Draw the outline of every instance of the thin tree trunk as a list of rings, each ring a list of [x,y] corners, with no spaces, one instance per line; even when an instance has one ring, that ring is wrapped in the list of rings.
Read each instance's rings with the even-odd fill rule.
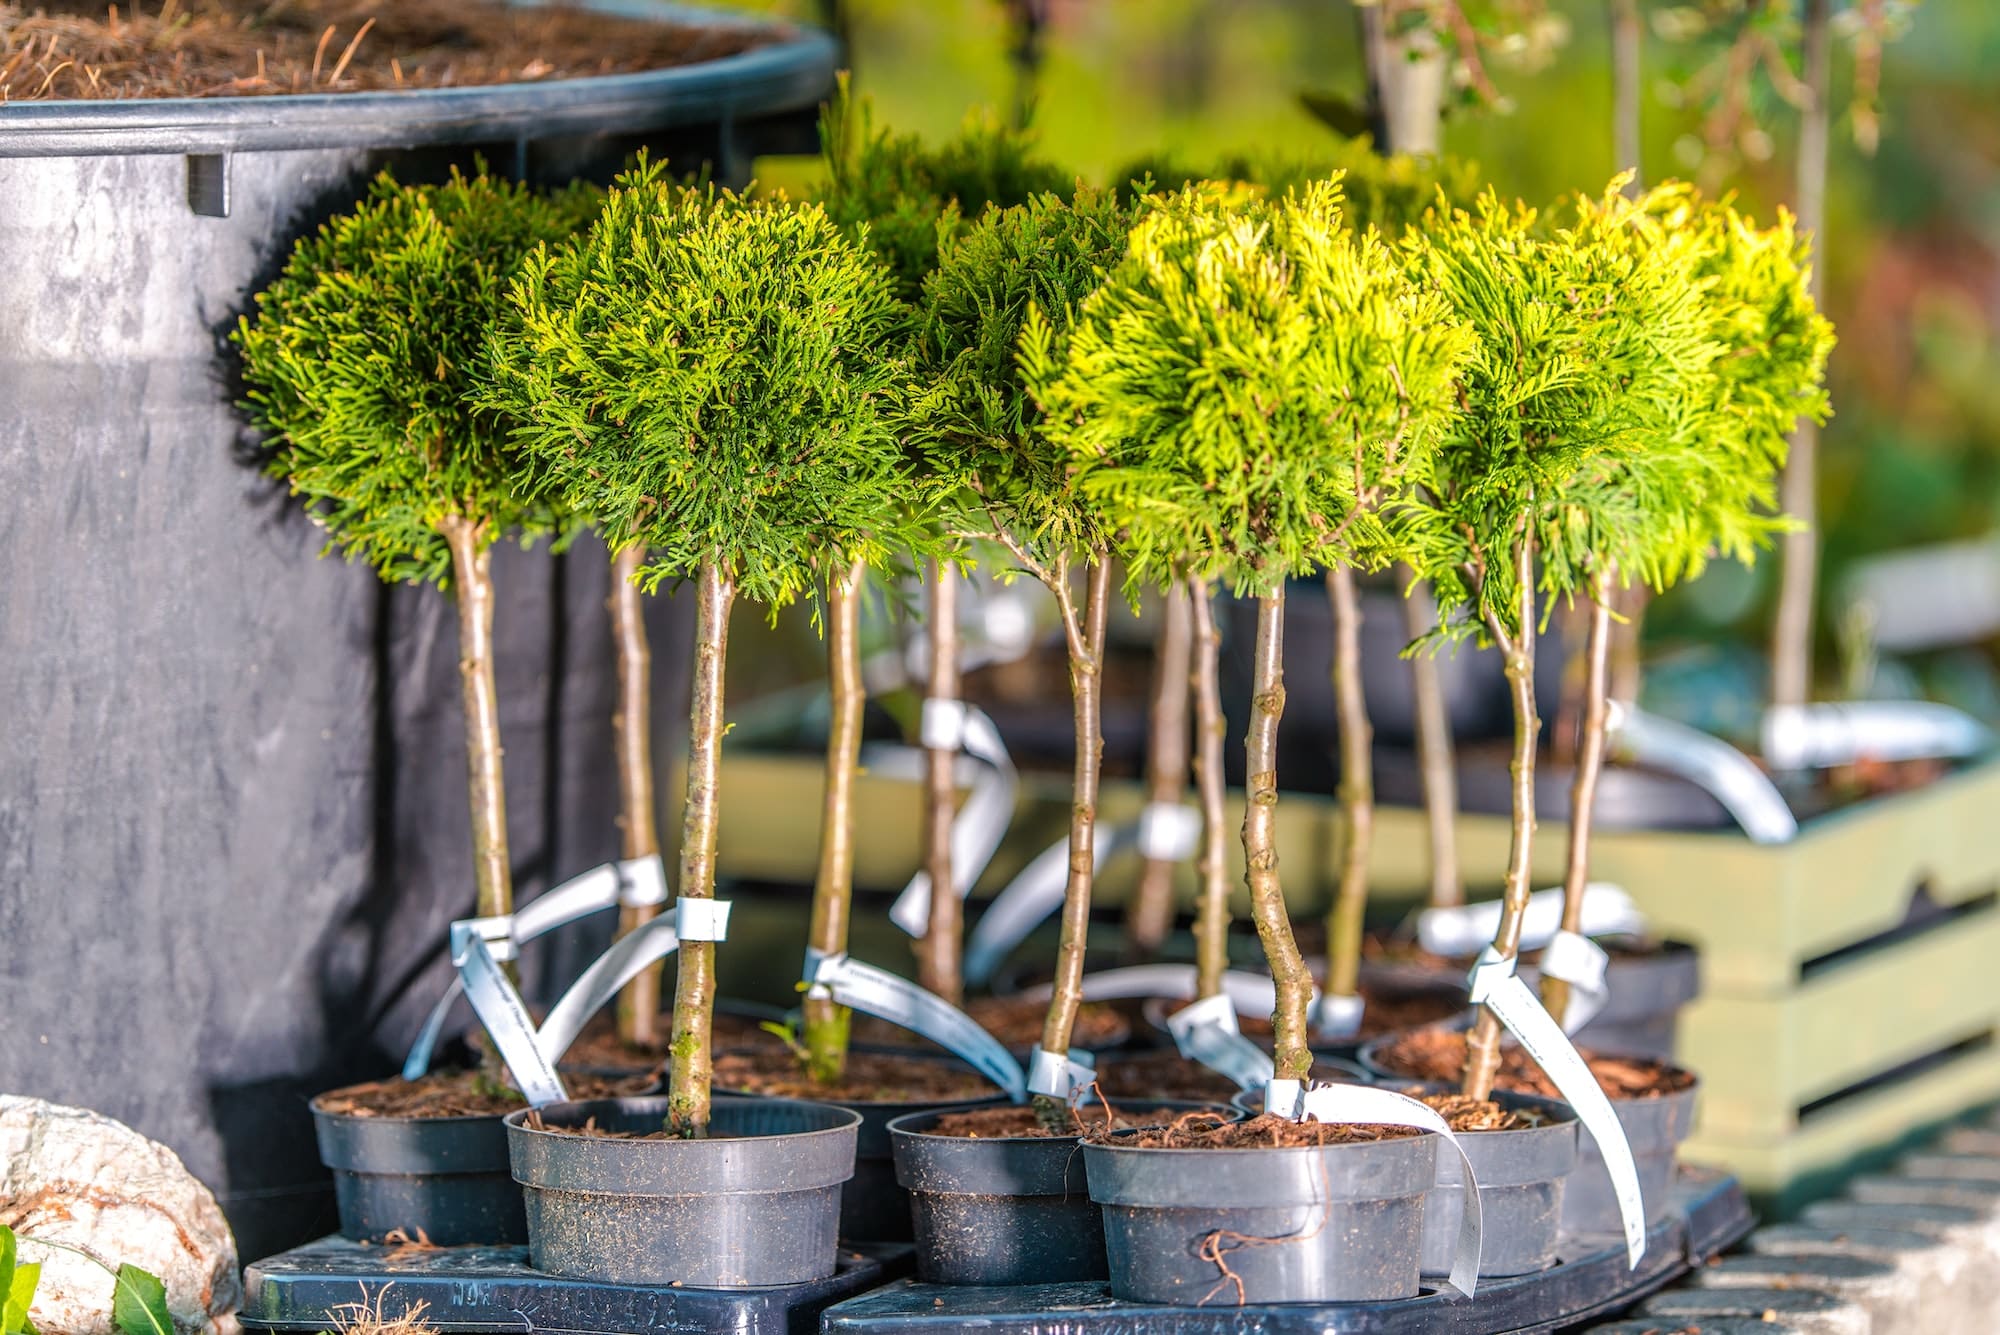
[[[1609,698],[1629,703],[1637,703],[1643,685],[1642,632],[1644,618],[1651,601],[1651,593],[1642,583],[1636,581],[1613,597],[1621,604],[1623,621],[1612,623],[1607,687]]]
[[[678,886],[679,898],[713,899],[715,886],[715,858],[719,819],[719,772],[724,724],[724,677],[730,612],[735,592],[734,580],[712,560],[701,565],[697,587],[696,660],[692,683],[689,746]],[[705,1137],[709,1118],[711,1071],[711,1033],[715,983],[713,942],[689,941],[680,943],[670,1053],[668,1130],[684,1137]]]
[[[1044,45],[1047,0],[1008,0],[1011,31],[1007,56],[1015,74],[1010,121],[1014,129],[1023,130],[1030,124],[1038,100],[1040,75],[1044,61]]]
[[[1362,618],[1352,569],[1334,565],[1324,573],[1333,616],[1334,648],[1332,671],[1340,745],[1339,809],[1342,869],[1327,924],[1328,953],[1326,992],[1334,997],[1357,995],[1373,829],[1372,736],[1361,679],[1360,635]]]
[[[1178,806],[1186,789],[1189,758],[1188,723],[1192,645],[1192,614],[1186,585],[1177,582],[1166,591],[1155,652],[1153,689],[1149,713],[1149,742],[1147,750],[1147,803]],[[1145,959],[1156,953],[1172,927],[1174,912],[1174,882],[1178,863],[1164,858],[1146,857],[1128,909],[1126,924],[1127,951],[1133,958]]]
[[[1247,800],[1242,839],[1246,860],[1246,881],[1254,920],[1274,982],[1275,1076],[1281,1079],[1306,1080],[1312,1066],[1307,1024],[1313,981],[1294,937],[1281,886],[1276,845],[1277,737],[1285,702],[1282,659],[1285,588],[1281,578],[1272,592],[1260,595],[1253,664],[1252,711],[1246,742]]]
[[[807,946],[829,957],[847,949],[852,897],[853,847],[853,796],[866,696],[861,675],[858,616],[865,565],[856,560],[829,578],[826,623],[831,704],[819,853]],[[830,998],[808,997],[804,1003],[804,1040],[809,1074],[816,1083],[833,1084],[843,1077],[850,1012]]]
[[[1450,718],[1445,702],[1439,667],[1433,652],[1417,652],[1409,660],[1412,675],[1415,734],[1430,850],[1430,904],[1444,908],[1462,905],[1466,898],[1456,845],[1457,789]],[[1429,633],[1436,625],[1436,608],[1427,584],[1413,577],[1403,601],[1406,634],[1413,643]]]
[[[1613,104],[1614,170],[1642,172],[1642,148],[1641,133],[1642,28],[1637,0],[1609,0]],[[1635,177],[1627,193],[1636,193],[1643,183],[1642,174]]]
[[[1088,590],[1082,623],[1070,639],[1075,748],[1068,868],[1055,979],[1040,1046],[1047,1053],[1062,1055],[1069,1051],[1076,1013],[1080,1005],[1094,871],[1096,820],[1102,748],[1101,719],[1102,666],[1110,592],[1110,564],[1106,552],[1095,552],[1088,573]],[[1066,1101],[1037,1094],[1034,1104],[1038,1118],[1046,1125],[1065,1127],[1070,1124]]]
[[[513,904],[506,820],[503,763],[493,648],[494,593],[490,565],[490,549],[483,544],[485,524],[452,515],[437,524],[451,551],[460,641],[460,667],[466,738],[477,913],[482,917],[510,914]]]
[[[1536,714],[1534,687],[1535,631],[1532,536],[1522,536],[1515,554],[1518,583],[1518,631],[1510,636],[1496,617],[1490,620],[1490,631],[1505,657],[1505,672],[1514,704],[1515,736],[1512,766],[1513,827],[1500,921],[1494,945],[1502,956],[1516,956],[1531,887],[1532,839],[1535,827],[1534,778],[1539,721]],[[1500,1021],[1490,1010],[1482,1008],[1470,1036],[1462,1092],[1480,1100],[1490,1096],[1500,1059]]]
[[[651,658],[644,617],[645,596],[634,580],[644,558],[644,546],[636,544],[615,553],[612,563],[612,587],[608,601],[617,649],[618,699],[613,721],[621,806],[620,825],[623,857],[629,860],[659,855],[660,849],[655,812],[655,795],[651,745]],[[629,982],[618,999],[618,1035],[629,1046],[650,1049],[658,1046],[664,961],[648,967]],[[653,920],[659,912],[656,904],[622,907],[619,932],[624,936]]]
[[[1813,625],[1817,587],[1818,537],[1816,530],[1816,463],[1818,428],[1814,422],[1801,419],[1793,433],[1780,487],[1779,508],[1803,525],[1781,539],[1781,579],[1773,633],[1771,703],[1782,706],[1804,705],[1811,693]],[[1824,200],[1828,171],[1830,63],[1830,0],[1805,0],[1803,80],[1810,100],[1802,118],[1797,167],[1795,208],[1799,230],[1811,239],[1814,261],[1811,271],[1811,290],[1816,302],[1821,298],[1827,259]]]
[[[1197,946],[1197,997],[1204,998],[1220,993],[1228,963],[1229,904],[1224,839],[1226,781],[1222,754],[1226,729],[1219,686],[1220,635],[1216,624],[1208,581],[1192,577],[1186,582],[1194,624],[1194,661],[1192,685],[1195,707],[1195,753],[1193,763],[1202,815],[1202,845],[1198,864],[1199,888],[1194,932]]]
[[[1606,745],[1609,648],[1613,629],[1609,608],[1614,588],[1608,571],[1596,576],[1589,616],[1582,725],[1570,794],[1569,832],[1562,918],[1563,930],[1574,933],[1580,930],[1584,896],[1589,874],[1589,849],[1594,803]],[[1569,1003],[1569,983],[1544,973],[1541,990],[1546,1009],[1560,1021]]]
[[[958,748],[932,747],[926,750],[923,822],[924,865],[931,889],[927,931],[914,943],[920,985],[956,1005],[963,1001],[962,956],[963,906],[956,892],[951,842],[957,796],[955,771]],[[947,562],[931,562],[932,595],[927,628],[930,668],[925,699],[955,704],[961,693],[957,612],[958,575]]]
[[[1447,65],[1434,33],[1420,26],[1398,37],[1389,31],[1388,5],[1373,4],[1357,7],[1368,79],[1371,120],[1379,149],[1385,153],[1436,154],[1441,148],[1441,111]]]

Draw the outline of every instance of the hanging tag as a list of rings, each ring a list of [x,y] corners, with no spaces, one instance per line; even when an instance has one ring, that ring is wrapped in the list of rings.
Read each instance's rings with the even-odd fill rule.
[[[653,919],[618,940],[570,986],[549,1013],[535,1038],[546,1063],[555,1066],[594,1013],[614,998],[621,989],[648,966],[676,950],[680,939],[673,919],[665,916]]]
[[[994,971],[1027,936],[1061,907],[1067,885],[1069,847],[1067,835],[1036,856],[991,902],[968,934],[963,964],[966,981],[976,986],[989,981]],[[1136,842],[1136,825],[1110,826],[1100,824],[1094,834],[1093,865],[1100,874],[1109,859]]]
[[[718,942],[726,940],[731,901],[708,898],[694,898],[682,896],[674,903],[674,919],[679,939],[685,942],[699,941]]]
[[[1073,1104],[1078,1102],[1096,1079],[1094,1060],[1088,1054],[1073,1048],[1066,1054],[1050,1054],[1038,1044],[1031,1049],[1025,1076],[1025,1088],[1028,1093],[1054,1098],[1061,1098]]]
[[[452,924],[453,961],[463,979],[467,998],[530,1105],[538,1107],[567,1100],[567,1094],[553,1066],[543,1056],[524,1004],[477,927],[477,919]]]
[[[1701,786],[1729,811],[1752,843],[1782,843],[1797,837],[1798,823],[1783,796],[1762,769],[1730,744],[1692,727],[1652,715],[1630,704],[1609,702],[1607,728],[1622,752],[1638,763],[1672,772]]]
[[[1585,1130],[1593,1137],[1606,1164],[1620,1208],[1630,1267],[1635,1269],[1646,1248],[1646,1214],[1636,1168],[1628,1142],[1610,1102],[1578,1052],[1532,992],[1515,973],[1515,961],[1488,946],[1470,974],[1471,1002],[1487,1006],[1556,1086],[1563,1099],[1573,1106]]]
[[[1894,761],[1972,756],[1993,746],[1993,733],[1966,712],[1938,702],[1906,700],[1902,701],[1858,701],[1770,707],[1761,722],[1761,748],[1765,761],[1777,769],[1825,768],[1861,760]]]
[[[927,750],[958,751],[963,745],[968,708],[963,701],[927,697],[922,701],[919,732],[921,746]]]
[[[1561,1022],[1564,1033],[1574,1035],[1605,1008],[1609,1000],[1607,973],[1609,958],[1603,948],[1586,936],[1559,930],[1543,949],[1539,964],[1541,974],[1569,984],[1569,996]]]
[[[1426,951],[1448,957],[1475,956],[1496,934],[1501,914],[1501,900],[1493,899],[1463,906],[1424,909],[1418,916],[1418,942]],[[1585,886],[1580,932],[1585,936],[1644,935],[1648,922],[1632,897],[1617,884],[1592,881]],[[1561,928],[1564,895],[1560,886],[1531,893],[1522,925],[1520,949],[1530,951],[1543,947]]]
[[[1138,850],[1147,860],[1177,863],[1188,861],[1198,850],[1202,827],[1201,814],[1194,808],[1177,802],[1151,802],[1142,810],[1137,837]]]
[[[1085,974],[1081,996],[1087,1001],[1141,998],[1193,999],[1198,987],[1198,969],[1192,964],[1154,964],[1122,967]],[[1270,1016],[1276,1008],[1275,984],[1269,976],[1231,969],[1222,975],[1222,991],[1229,997],[1237,1013]],[[1052,988],[1046,983],[1021,991],[1023,999],[1046,1002],[1052,995]]]
[[[963,901],[985,871],[1011,823],[1017,805],[1019,778],[997,728],[982,710],[961,704],[953,713],[957,738],[972,761],[970,791],[952,824],[951,849],[954,894]],[[928,871],[917,871],[890,909],[890,919],[912,937],[920,937],[928,930],[932,887]],[[931,704],[948,705],[959,702],[925,701],[925,729],[929,736]]]
[[[1323,1041],[1339,1041],[1354,1038],[1360,1031],[1366,1004],[1359,995],[1338,995],[1327,994],[1317,997],[1309,1013],[1309,1022],[1314,1038]]]
[[[906,980],[842,954],[824,955],[808,950],[805,963],[805,979],[819,996],[896,1024],[951,1051],[1002,1088],[1016,1103],[1025,1100],[1027,1090],[1022,1069],[1005,1047],[966,1014],[934,994]]]
[[[402,1072],[404,1080],[415,1080],[427,1075],[436,1044],[453,1005],[464,990],[463,976],[455,969],[446,990],[432,1009],[406,1057]],[[482,936],[498,959],[512,959],[516,954],[511,936],[515,921],[506,915],[462,920],[467,930]],[[448,930],[448,941],[455,966],[458,953],[456,946],[451,946],[460,923],[454,922]]]
[[[1274,1076],[1274,1058],[1239,1032],[1235,1009],[1226,993],[1220,993],[1190,1004],[1168,1017],[1167,1025],[1181,1055],[1219,1073],[1243,1091],[1265,1088]]]
[[[1483,1213],[1476,1175],[1460,1141],[1437,1112],[1424,1103],[1385,1088],[1344,1084],[1327,1084],[1308,1089],[1298,1101],[1296,1120],[1309,1119],[1323,1123],[1375,1124],[1409,1127],[1438,1134],[1460,1160],[1465,1185],[1454,1257],[1448,1282],[1468,1299],[1474,1297],[1483,1243]]]
[[[654,854],[640,858],[621,861],[614,866],[620,880],[618,902],[621,907],[639,908],[663,905],[669,900],[665,867],[660,855]]]

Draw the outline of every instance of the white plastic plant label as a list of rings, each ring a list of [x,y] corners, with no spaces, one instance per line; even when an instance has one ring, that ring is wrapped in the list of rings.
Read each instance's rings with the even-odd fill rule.
[[[1569,997],[1561,1023],[1564,1033],[1574,1035],[1598,1015],[1609,1001],[1608,956],[1601,946],[1586,936],[1559,930],[1544,948],[1539,967],[1543,976],[1561,980],[1569,985]]]
[[[1064,1099],[1074,1104],[1084,1095],[1096,1078],[1094,1060],[1089,1054],[1073,1048],[1066,1054],[1050,1054],[1037,1043],[1031,1050],[1025,1077],[1026,1091],[1031,1094]]]
[[[989,981],[1002,962],[1037,927],[1058,911],[1063,901],[1068,875],[1068,840],[1066,836],[1033,858],[989,904],[968,935],[963,966],[967,982],[977,986]],[[1134,844],[1137,832],[1135,825],[1109,826],[1100,823],[1095,832],[1092,863],[1100,874],[1109,859]]]
[[[1731,745],[1698,729],[1650,714],[1632,705],[1614,701],[1609,704],[1607,727],[1619,750],[1634,761],[1674,773],[1701,786],[1729,811],[1752,843],[1786,843],[1797,835],[1798,824],[1785,799],[1762,769]]]
[[[966,1014],[933,993],[895,975],[852,959],[845,954],[823,955],[809,950],[805,962],[805,980],[817,994],[827,995],[840,1004],[894,1023],[951,1051],[1000,1086],[1016,1103],[1026,1099],[1027,1087],[1023,1070],[1006,1048]]]
[[[1975,755],[1993,746],[1994,734],[1976,719],[1957,708],[1937,702],[1907,700],[1899,701],[1859,701],[1770,707],[1761,720],[1761,747],[1765,760],[1776,769],[1826,768],[1866,758],[1888,761]]]
[[[1628,1142],[1610,1102],[1574,1046],[1515,971],[1515,961],[1488,946],[1470,973],[1471,1002],[1488,1007],[1556,1086],[1597,1145],[1609,1173],[1621,1213],[1630,1267],[1635,1269],[1646,1248],[1646,1213],[1636,1168]]]
[[[1121,967],[1085,974],[1081,996],[1087,1001],[1145,998],[1193,999],[1199,982],[1196,966],[1189,964],[1153,964]],[[1231,969],[1222,976],[1222,990],[1229,998],[1238,1014],[1271,1015],[1276,1005],[1275,985],[1269,976]],[[1053,993],[1047,983],[1023,990],[1022,997],[1043,1002]]]
[[[693,898],[682,896],[675,901],[673,918],[680,941],[720,942],[726,940],[731,906],[731,901],[708,898]]]
[[[1316,998],[1309,1013],[1309,1024],[1315,1038],[1324,1041],[1349,1040],[1359,1033],[1365,1010],[1365,1002],[1361,996],[1325,994]]]
[[[468,1000],[529,1103],[537,1108],[566,1100],[567,1094],[553,1066],[541,1053],[534,1028],[521,999],[485,940],[472,921],[461,921],[452,925],[453,962],[462,978]]]
[[[1418,943],[1428,952],[1451,957],[1475,955],[1494,939],[1500,920],[1502,902],[1496,899],[1460,906],[1424,909],[1418,916]],[[1586,936],[1643,935],[1647,925],[1645,916],[1630,895],[1619,886],[1606,882],[1587,883],[1582,907],[1581,934]],[[1557,887],[1531,893],[1523,920],[1520,947],[1524,951],[1540,949],[1562,928],[1563,890]]]
[[[662,916],[654,919],[622,937],[584,971],[550,1011],[535,1038],[546,1062],[556,1065],[590,1018],[646,967],[676,950],[681,939],[673,917]]]
[[[925,700],[922,729],[926,747],[933,746],[932,737],[955,739],[949,745],[962,747],[973,762],[970,790],[954,821],[951,836],[953,893],[963,900],[989,864],[1014,816],[1019,786],[1018,775],[996,727],[984,712],[958,702]],[[890,919],[910,936],[920,938],[929,927],[931,884],[928,871],[918,870],[890,908]]]
[[[663,859],[658,853],[640,858],[625,860],[614,865],[620,880],[618,902],[621,907],[655,907],[666,904],[668,897],[667,879]]]
[[[1149,860],[1176,863],[1185,862],[1198,851],[1202,829],[1202,820],[1198,809],[1179,803],[1151,802],[1142,810],[1137,835],[1137,843],[1141,856]]]
[[[964,745],[968,708],[964,702],[926,697],[922,702],[919,731],[920,745],[927,750],[957,751]]]
[[[1320,1122],[1403,1126],[1436,1133],[1459,1158],[1466,1188],[1460,1194],[1463,1200],[1449,1284],[1469,1299],[1474,1296],[1483,1244],[1483,1213],[1474,1169],[1460,1142],[1437,1112],[1422,1102],[1384,1088],[1346,1084],[1323,1084],[1306,1091],[1297,1099],[1293,1120],[1311,1119]]]
[[[1239,1032],[1235,1009],[1226,993],[1219,993],[1186,1006],[1169,1017],[1167,1025],[1181,1055],[1219,1073],[1243,1091],[1265,1088],[1276,1070],[1271,1056]]]

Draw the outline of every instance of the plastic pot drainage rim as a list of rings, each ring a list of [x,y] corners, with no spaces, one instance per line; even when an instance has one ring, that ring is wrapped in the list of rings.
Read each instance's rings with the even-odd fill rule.
[[[712,1104],[709,1139],[615,1139],[529,1128],[525,1109],[505,1121],[514,1177],[524,1188],[531,1264],[546,1273],[619,1284],[724,1288],[800,1284],[833,1275],[842,1183],[852,1174],[859,1116],[846,1108],[788,1100],[717,1097]],[[670,1100],[658,1096],[557,1103],[540,1110],[545,1125],[576,1127],[592,1119],[605,1130],[647,1133],[662,1127]]]

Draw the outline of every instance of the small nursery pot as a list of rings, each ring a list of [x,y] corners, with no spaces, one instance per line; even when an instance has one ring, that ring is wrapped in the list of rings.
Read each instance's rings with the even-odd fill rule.
[[[1107,1277],[1103,1222],[1098,1208],[1089,1196],[1083,1160],[1075,1138],[970,1138],[929,1133],[945,1112],[936,1110],[900,1116],[889,1123],[897,1182],[910,1196],[918,1275],[925,1282],[973,1285],[1004,1285],[1102,1280]],[[1153,1106],[1231,1115],[1216,1104],[1156,1101]]]
[[[528,1236],[521,1191],[509,1171],[507,1136],[500,1114],[438,1118],[401,1118],[340,1114],[324,1110],[317,1099],[311,1104],[321,1161],[333,1172],[342,1237],[377,1242],[394,1230],[441,1245],[522,1243]]]
[[[1520,1130],[1461,1132],[1457,1136],[1478,1181],[1484,1232],[1479,1272],[1481,1277],[1505,1277],[1539,1272],[1555,1261],[1567,1181],[1579,1158],[1580,1125],[1571,1106],[1556,1100],[1496,1091],[1492,1100],[1505,1109],[1538,1114],[1545,1124]],[[1425,1206],[1422,1274],[1439,1277],[1450,1272],[1457,1241],[1456,1225],[1464,1191],[1463,1168],[1456,1154],[1439,1153],[1435,1183]],[[1456,1092],[1446,1085],[1423,1085],[1421,1093]]]
[[[612,1284],[730,1288],[806,1283],[834,1274],[841,1187],[852,1173],[858,1116],[845,1108],[788,1100],[715,1097],[708,1139],[620,1139],[528,1127],[529,1109],[508,1115],[505,1125],[514,1178],[524,1187],[531,1265],[548,1273]],[[539,1110],[545,1127],[579,1127],[591,1118],[603,1130],[648,1132],[660,1129],[669,1107],[666,1096],[557,1103]]]
[[[1699,1083],[1681,1091],[1649,1099],[1613,1099],[1612,1106],[1631,1148],[1649,1223],[1670,1213],[1669,1189],[1673,1179],[1678,1148],[1691,1132]],[[1622,1230],[1622,1219],[1605,1162],[1593,1139],[1585,1135],[1563,1199],[1562,1226],[1564,1233],[1584,1235],[1618,1235]]]
[[[1435,1181],[1438,1137],[1428,1134],[1318,1147],[1262,1149],[1147,1149],[1115,1143],[1083,1145],[1090,1198],[1102,1207],[1111,1292],[1121,1300],[1196,1306],[1211,1296],[1233,1302],[1239,1280],[1244,1303],[1370,1301],[1408,1298],[1418,1293],[1425,1196]]]
[[[1607,1005],[1574,1036],[1578,1044],[1604,1052],[1670,1061],[1674,1059],[1680,1010],[1700,993],[1699,953],[1692,945],[1670,941],[1642,954],[1612,954],[1607,970]]]

